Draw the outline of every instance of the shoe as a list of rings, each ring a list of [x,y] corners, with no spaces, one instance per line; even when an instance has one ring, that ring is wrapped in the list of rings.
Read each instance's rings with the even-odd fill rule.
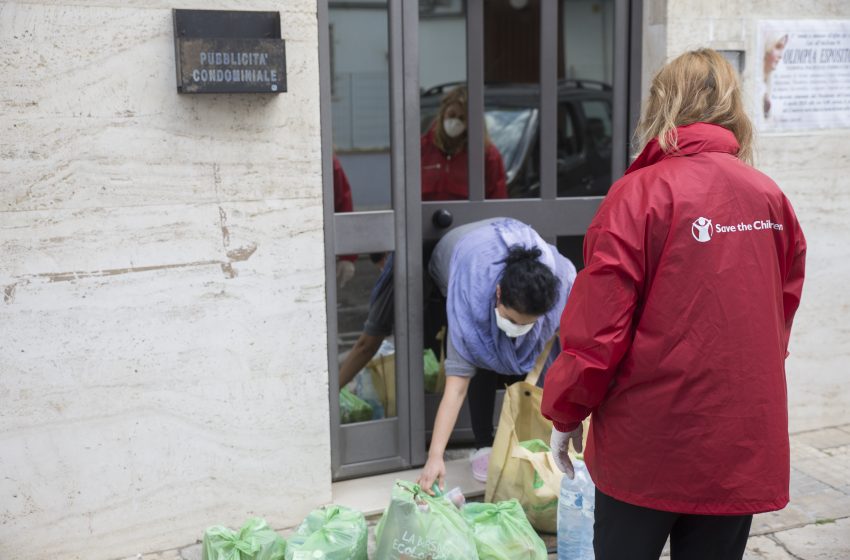
[[[469,456],[472,469],[473,478],[477,481],[484,483],[486,483],[490,456],[492,451],[492,447],[485,447],[477,450]]]

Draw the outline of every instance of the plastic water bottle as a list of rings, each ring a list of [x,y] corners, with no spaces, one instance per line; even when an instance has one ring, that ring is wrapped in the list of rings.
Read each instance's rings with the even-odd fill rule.
[[[594,554],[593,544],[594,530],[595,508],[595,485],[586,470],[586,485],[583,491],[582,514],[582,534],[583,536],[582,541],[581,558],[585,560],[594,560]]]
[[[575,477],[571,480],[565,476],[562,482],[558,511],[558,532],[557,536],[558,560],[593,560],[593,528],[595,504],[595,488],[583,462],[574,460]]]

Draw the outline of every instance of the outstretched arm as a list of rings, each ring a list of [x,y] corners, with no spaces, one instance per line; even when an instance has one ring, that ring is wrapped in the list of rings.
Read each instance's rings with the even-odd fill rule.
[[[444,454],[448,441],[456,423],[459,413],[465,399],[471,378],[452,375],[447,377],[445,389],[438,409],[428,455],[427,461],[417,482],[426,492],[432,493],[431,488],[434,482],[437,481],[441,490],[445,489],[445,471]]]
[[[340,366],[339,379],[339,387],[341,389],[350,382],[361,369],[369,362],[379,349],[384,337],[369,335],[364,332],[359,337],[354,346],[348,354]]]

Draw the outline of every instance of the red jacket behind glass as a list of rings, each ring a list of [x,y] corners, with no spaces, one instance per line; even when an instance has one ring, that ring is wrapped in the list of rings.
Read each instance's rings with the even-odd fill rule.
[[[546,375],[542,411],[560,430],[569,431],[592,412],[585,460],[595,483],[605,494],[633,505],[689,514],[740,515],[781,509],[787,504],[790,472],[785,362],[793,317],[801,299],[806,243],[790,203],[771,179],[734,157],[739,147],[732,133],[718,126],[701,123],[679,128],[679,152],[665,155],[653,140],[621,179],[612,187],[587,232],[584,249],[586,268],[579,273],[561,320],[562,352]]]
[[[333,155],[333,174],[334,196],[334,212],[338,213],[353,212],[353,203],[350,183],[336,155]],[[340,255],[338,259],[354,262],[358,259],[356,254],[354,255]]]
[[[467,200],[469,191],[468,168],[468,152],[465,147],[453,155],[444,154],[434,143],[433,138],[434,130],[432,126],[421,138],[421,169],[422,201],[457,200]],[[485,198],[490,199],[500,199],[507,198],[506,176],[502,158],[497,148],[489,142],[484,149],[485,187]]]

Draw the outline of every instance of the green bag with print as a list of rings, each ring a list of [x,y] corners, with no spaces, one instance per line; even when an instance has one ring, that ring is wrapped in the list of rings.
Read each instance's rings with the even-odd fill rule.
[[[477,560],[478,556],[472,532],[458,509],[447,498],[430,496],[417,485],[407,481],[396,481],[393,491],[391,503],[383,515],[376,529],[377,547],[375,557],[384,560],[406,560],[412,558],[419,560]]]

